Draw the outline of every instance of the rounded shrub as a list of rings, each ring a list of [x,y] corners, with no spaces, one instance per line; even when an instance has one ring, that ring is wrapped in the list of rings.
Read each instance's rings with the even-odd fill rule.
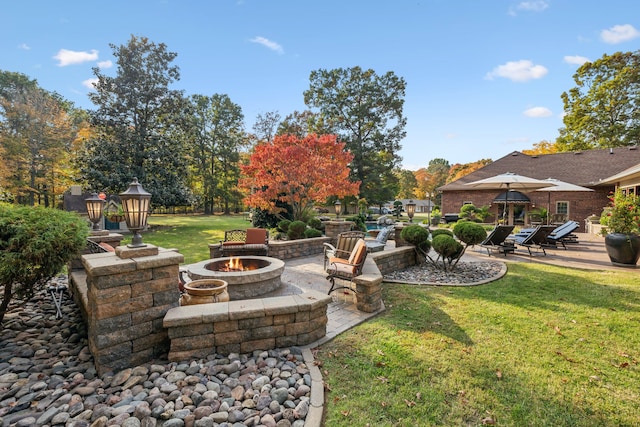
[[[290,225],[291,223],[291,221],[287,219],[286,219],[279,221],[277,227],[278,230],[284,233],[287,233]]]
[[[287,235],[290,240],[295,240],[304,238],[304,234],[307,227],[306,223],[302,221],[292,221],[288,226]]]
[[[402,228],[400,235],[401,238],[408,243],[412,244],[422,251],[428,253],[431,247],[431,243],[429,240],[429,231],[425,228],[421,226],[417,225],[407,226]]]
[[[451,237],[453,237],[454,236],[452,231],[449,229],[442,228],[438,228],[436,229],[431,231],[432,238],[434,238],[439,235],[447,235]]]
[[[307,225],[312,228],[318,230],[322,230],[322,221],[316,217],[312,217],[307,221]]]
[[[461,241],[467,245],[473,245],[478,244],[484,241],[487,237],[487,233],[484,227],[474,222],[459,222],[454,226],[453,231],[454,235]]]
[[[315,228],[307,228],[304,232],[304,237],[307,238],[311,238],[320,237],[323,235],[321,231]]]
[[[462,253],[464,248],[462,244],[457,241],[451,236],[444,234],[440,234],[432,239],[432,244],[433,248],[438,254],[444,258],[449,259],[454,259],[459,257]]]

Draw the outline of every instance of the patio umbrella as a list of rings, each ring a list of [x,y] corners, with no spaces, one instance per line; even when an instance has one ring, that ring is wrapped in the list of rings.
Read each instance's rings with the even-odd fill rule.
[[[508,172],[507,173],[501,174],[480,180],[467,183],[463,185],[472,187],[476,189],[506,189],[506,193],[504,205],[503,220],[507,213],[507,206],[510,190],[535,190],[556,185],[555,184],[545,180],[541,180],[520,175]]]
[[[562,181],[552,178],[548,178],[543,181],[545,181],[553,184],[553,186],[541,188],[534,191],[547,192],[548,194],[547,223],[549,225],[550,206],[551,192],[578,192],[582,191],[587,192],[592,192],[595,190],[588,188]]]

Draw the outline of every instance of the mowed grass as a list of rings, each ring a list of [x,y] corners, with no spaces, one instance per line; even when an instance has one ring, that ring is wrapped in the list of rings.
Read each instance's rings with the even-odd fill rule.
[[[218,243],[224,239],[224,231],[234,229],[245,229],[251,227],[251,223],[243,219],[243,215],[151,215],[148,221],[150,229],[142,234],[144,243],[150,243],[163,248],[176,248],[185,258],[185,265],[209,259],[209,243]],[[124,243],[130,240],[130,236],[125,236]]]
[[[383,314],[345,333],[318,349],[317,356],[328,392],[326,426],[471,426],[488,425],[513,426],[640,426],[640,332],[640,277],[637,271],[621,272],[586,271],[533,264],[509,264],[509,272],[503,279],[483,286],[460,288],[384,284],[384,299],[387,309]]]

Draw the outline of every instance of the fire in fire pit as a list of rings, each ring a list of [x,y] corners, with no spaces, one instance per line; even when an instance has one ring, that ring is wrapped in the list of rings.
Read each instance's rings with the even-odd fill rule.
[[[231,272],[250,271],[259,269],[265,267],[270,264],[270,262],[262,259],[250,258],[232,257],[227,260],[216,261],[206,264],[205,268],[212,271],[227,272]]]

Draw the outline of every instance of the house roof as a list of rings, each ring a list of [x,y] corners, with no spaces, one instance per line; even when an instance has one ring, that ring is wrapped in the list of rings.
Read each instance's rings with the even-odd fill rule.
[[[634,147],[623,147],[558,153],[542,155],[529,155],[515,151],[455,181],[438,188],[439,191],[471,190],[470,186],[464,186],[465,183],[487,178],[500,174],[510,172],[538,179],[554,178],[574,184],[586,187],[592,187],[598,185],[600,181],[606,179],[640,163],[640,149]]]

